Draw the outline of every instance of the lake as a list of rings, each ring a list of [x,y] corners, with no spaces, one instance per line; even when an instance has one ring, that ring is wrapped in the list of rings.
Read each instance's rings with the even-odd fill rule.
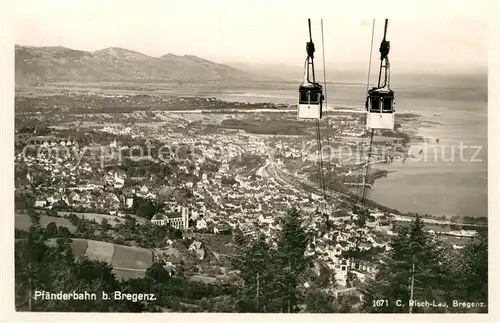
[[[379,203],[406,212],[429,213],[435,215],[451,215],[482,217],[487,215],[487,179],[487,76],[476,78],[449,76],[431,78],[424,77],[393,79],[396,101],[396,112],[412,112],[421,115],[423,121],[433,121],[432,126],[423,126],[420,130],[421,135],[431,140],[428,144],[413,144],[411,150],[415,157],[408,159],[405,163],[397,162],[387,165],[377,165],[376,168],[396,170],[385,178],[377,180],[373,189],[368,192],[367,197]],[[241,88],[226,89],[222,92],[210,94],[221,99],[231,101],[295,103],[299,84],[285,83],[281,84],[254,87],[249,85]],[[327,86],[327,107],[336,109],[347,108],[363,109],[367,84],[332,84]]]

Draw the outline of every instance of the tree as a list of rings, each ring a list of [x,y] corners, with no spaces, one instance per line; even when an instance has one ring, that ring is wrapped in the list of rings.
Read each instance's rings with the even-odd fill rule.
[[[273,303],[274,275],[274,253],[269,247],[264,236],[261,235],[251,242],[249,246],[241,251],[238,256],[233,259],[233,263],[241,272],[242,286],[239,292],[239,302],[238,307],[240,312],[271,312],[278,309]]]
[[[106,218],[103,218],[101,221],[101,225],[102,229],[106,231],[110,229],[111,227],[111,226]]]
[[[163,266],[161,263],[155,262],[146,270],[146,277],[150,278],[156,282],[166,282],[170,277],[170,276],[168,272]]]
[[[281,299],[281,310],[284,312],[297,312],[299,309],[297,305],[300,296],[298,287],[306,270],[310,264],[310,259],[306,258],[304,254],[307,248],[309,241],[309,237],[302,224],[299,211],[294,208],[288,212],[282,221],[282,229],[278,237],[277,241],[276,266],[275,271],[277,276],[275,284],[277,285]]]
[[[138,207],[136,211],[136,215],[147,219],[150,220],[153,216],[156,210],[156,209],[152,202],[150,201],[145,201],[147,202],[142,202]]]
[[[350,270],[347,274],[346,283],[347,286],[346,287],[350,288],[355,286],[360,282],[357,276],[351,271]]]
[[[58,236],[64,238],[69,238],[71,237],[71,233],[68,228],[63,226],[59,226],[58,229]]]
[[[100,299],[92,300],[53,300],[33,299],[32,294],[33,290],[58,291],[69,291],[95,293],[100,296],[103,291],[110,294],[116,290],[121,290],[120,284],[114,275],[112,267],[106,263],[98,261],[93,261],[81,257],[75,261],[71,248],[67,240],[58,239],[56,247],[48,247],[40,237],[29,236],[15,244],[15,304],[18,311],[30,311],[89,312],[93,311],[104,312],[124,311],[129,312],[140,312],[144,310],[144,305],[138,302],[109,300],[104,302]]]
[[[235,311],[235,307],[234,300],[230,295],[226,295],[221,297],[216,297],[214,302],[210,309],[214,312],[221,313],[230,313]]]
[[[335,286],[336,282],[335,276],[335,272],[330,270],[325,264],[320,264],[319,271],[319,276],[316,281],[317,281],[318,287],[322,288],[333,287]]]
[[[344,295],[346,296],[341,296],[337,299],[338,305],[338,312],[343,313],[350,313],[359,312],[359,307],[360,303],[359,301],[359,297],[354,295]]]
[[[73,214],[75,213],[70,213],[68,217],[69,222],[73,225],[75,226],[79,226],[78,225],[80,221],[80,220],[77,215]]]
[[[357,224],[358,226],[363,227],[366,223],[367,220],[370,215],[370,213],[368,209],[363,207],[354,206],[353,211],[354,214],[358,215]]]
[[[437,301],[451,301],[451,296],[446,292],[450,286],[450,276],[441,260],[444,259],[444,250],[424,229],[424,224],[418,215],[410,225],[402,227],[390,243],[391,249],[373,280],[368,281],[362,291],[365,301],[363,307],[365,311],[376,312],[409,312],[408,307],[396,306],[396,300],[400,300],[404,305],[409,303],[413,280],[413,299],[431,299]],[[372,300],[389,299],[389,306],[379,307],[372,306]],[[412,308],[412,312],[433,311],[443,311],[443,308],[423,308]]]
[[[37,212],[33,209],[29,209],[28,211],[28,215],[30,219],[32,224],[35,226],[39,226],[40,224],[40,216],[38,212]]]
[[[488,242],[486,234],[482,234],[479,238],[479,244],[469,244],[453,257],[446,262],[453,265],[451,265],[453,281],[453,290],[455,295],[455,299],[473,300],[479,302],[484,302],[486,305],[488,301]],[[487,308],[480,308],[479,311],[483,312],[487,312]]]
[[[334,313],[338,311],[337,307],[337,303],[333,295],[328,294],[318,289],[311,289],[307,291],[305,299],[305,304],[306,306],[304,312],[311,313]]]
[[[178,240],[183,238],[183,235],[181,230],[174,228],[169,228],[170,237],[174,240]]]
[[[46,215],[52,217],[58,217],[58,212],[54,209],[50,209],[46,211]]]
[[[48,238],[52,238],[58,236],[58,228],[55,222],[50,222],[46,227],[46,234]]]
[[[81,219],[77,224],[77,231],[80,233],[86,233],[87,231],[87,226],[84,219]]]
[[[128,230],[133,230],[136,226],[136,219],[132,217],[128,216],[125,220],[125,228],[130,229]]]

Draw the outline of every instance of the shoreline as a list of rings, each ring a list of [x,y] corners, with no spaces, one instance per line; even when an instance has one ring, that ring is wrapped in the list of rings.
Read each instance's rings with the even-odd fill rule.
[[[462,163],[458,162],[451,168],[442,163],[434,165],[425,165],[432,163],[433,158],[425,156],[423,161],[413,163],[411,159],[407,162],[405,167],[401,161],[397,161],[395,172],[397,176],[387,176],[387,178],[378,178],[376,183],[383,183],[381,186],[373,185],[373,192],[378,190],[387,191],[387,189],[398,189],[402,184],[405,177],[408,181],[417,180],[419,184],[412,185],[416,188],[407,194],[417,194],[417,192],[424,190],[427,185],[422,183],[419,179],[419,174],[423,175],[432,180],[431,176],[444,176],[445,173],[450,173],[449,177],[456,173],[457,178],[470,178],[469,183],[473,180],[481,181],[482,177],[487,175],[488,169],[477,169],[470,165],[467,166],[465,162]],[[488,212],[486,207],[486,213],[481,212],[477,215],[477,211],[464,212],[454,211],[459,207],[449,206],[447,211],[444,207],[442,212],[433,212],[432,200],[427,202],[420,200],[420,205],[415,209],[427,209],[430,211],[419,211],[420,214],[425,213],[434,214],[433,217],[462,218],[475,218],[474,223],[484,222],[484,219],[488,220]],[[440,135],[440,130],[433,131],[434,136],[428,136],[425,130],[419,129],[417,134],[423,138],[424,142],[433,144],[437,138],[442,140],[435,143],[437,145],[454,145],[449,143],[452,135]],[[470,189],[479,193],[483,186],[472,186]],[[380,200],[377,196],[380,193],[368,195],[370,199]],[[451,195],[451,198],[456,198],[458,204],[461,195]],[[411,139],[411,145],[418,144],[415,140]],[[386,202],[381,202],[382,204],[391,205]],[[485,196],[487,199],[488,194],[486,190]],[[446,194],[442,198],[447,199]],[[484,195],[479,195],[482,199]],[[387,201],[387,198],[381,199]],[[407,213],[413,213],[411,210]],[[481,206],[481,210],[485,208]],[[426,173],[425,169],[429,170]],[[424,206],[429,204],[429,207]],[[468,208],[473,210],[473,207]],[[382,182],[377,181],[382,180]]]
[[[220,109],[215,108],[207,109],[176,110],[162,109],[162,112],[171,113],[219,113],[217,112],[230,114],[239,113],[275,113],[279,112],[284,113],[293,113],[295,110],[288,104],[264,103],[249,103],[245,104],[237,102],[238,108]],[[409,214],[407,213],[398,211],[396,208],[392,208],[376,202],[370,199],[374,207],[384,209],[388,211],[396,211],[400,214]],[[403,129],[411,131],[402,131],[411,137],[411,143],[415,143],[415,129],[413,129],[415,125],[411,125],[409,129]],[[352,114],[361,113],[364,111],[359,111],[347,109],[338,110],[328,111],[330,113],[343,113]],[[421,115],[411,112],[400,112],[401,116],[406,118],[421,117]],[[379,179],[388,176],[388,172],[377,169],[378,175],[374,180],[374,184]],[[222,104],[236,104],[233,102],[227,102],[219,99],[215,99]],[[270,106],[268,105],[286,107],[286,109],[274,108],[267,108]],[[97,110],[90,112],[96,114],[107,113]],[[141,110],[141,108],[135,107],[129,107],[134,111]],[[146,94],[142,93],[142,95],[149,96],[158,96],[158,94]],[[417,134],[421,134],[420,128],[418,129]],[[201,98],[194,95],[195,100]],[[261,107],[268,106],[265,108],[255,108],[259,106]],[[24,97],[21,95],[17,95],[16,98],[19,97]],[[207,97],[200,97],[204,100]],[[435,218],[439,216],[431,216]],[[214,98],[217,96],[210,96]],[[429,138],[425,138],[426,141]]]

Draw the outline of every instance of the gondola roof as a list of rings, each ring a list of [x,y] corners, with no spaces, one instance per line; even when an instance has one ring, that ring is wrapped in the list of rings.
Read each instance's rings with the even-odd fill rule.
[[[322,85],[318,83],[305,82],[300,85],[299,89],[304,89],[302,88],[309,89],[322,89]]]

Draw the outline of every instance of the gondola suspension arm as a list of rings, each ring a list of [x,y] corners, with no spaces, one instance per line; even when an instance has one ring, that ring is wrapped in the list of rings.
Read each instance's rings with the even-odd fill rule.
[[[388,56],[390,49],[390,41],[387,41],[386,38],[388,23],[388,19],[385,19],[384,32],[383,39],[380,45],[379,51],[381,55],[380,60],[381,60],[379,74],[378,82],[378,86],[379,88],[384,87],[388,85],[389,75],[389,63]],[[385,68],[385,73],[384,84],[383,86],[381,85],[382,69]]]
[[[315,78],[314,61],[314,57],[315,47],[312,38],[311,20],[309,18],[308,20],[308,25],[309,31],[310,41],[306,43],[307,60],[310,60],[311,69],[312,73],[312,79],[313,77],[312,83],[315,83]],[[307,79],[309,82],[309,68],[307,69],[308,73]]]

